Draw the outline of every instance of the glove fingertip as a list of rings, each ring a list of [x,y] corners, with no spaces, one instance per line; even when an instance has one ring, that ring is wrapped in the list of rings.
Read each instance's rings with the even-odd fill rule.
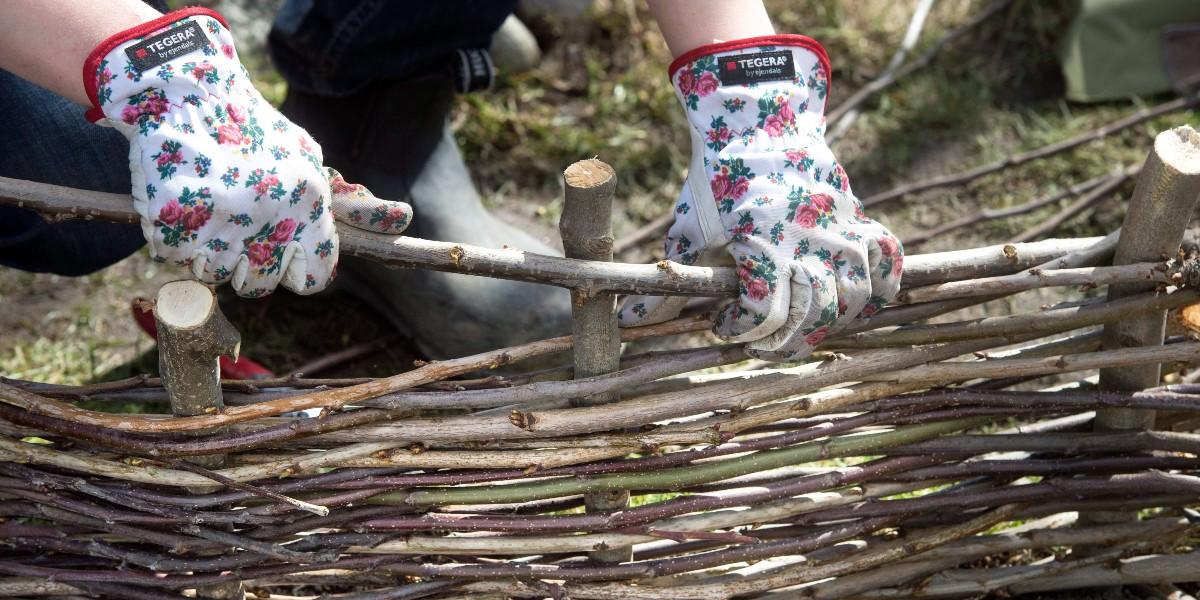
[[[369,229],[378,233],[396,235],[403,233],[412,222],[413,209],[408,203],[375,199],[378,204],[372,214],[381,213],[385,216],[378,219],[376,223],[367,225]]]
[[[406,202],[384,200],[377,197],[362,185],[348,183],[331,169],[336,176],[330,179],[332,211],[336,219],[357,228],[382,234],[397,235],[406,230],[412,221],[413,208]]]
[[[207,282],[205,276],[208,264],[209,258],[203,251],[195,250],[190,261],[190,271],[195,279],[203,282]]]
[[[237,260],[233,269],[230,284],[232,288],[239,296],[243,295],[249,271],[249,260],[247,256],[243,254]]]
[[[868,249],[868,266],[872,287],[875,293],[885,297],[890,300],[898,292],[902,276],[904,260],[904,252],[902,244],[897,238],[885,229],[880,236],[874,239],[874,243]]]
[[[284,271],[280,283],[287,289],[299,294],[303,294],[305,289],[308,262],[302,247],[298,242],[292,241],[285,250],[284,259]]]

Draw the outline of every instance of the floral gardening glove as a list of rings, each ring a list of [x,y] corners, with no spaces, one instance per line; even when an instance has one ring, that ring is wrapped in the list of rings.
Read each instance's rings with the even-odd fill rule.
[[[676,218],[666,237],[667,258],[683,264],[715,265],[733,258],[740,281],[740,297],[723,308],[713,330],[730,341],[747,342],[750,355],[775,361],[800,358],[852,317],[873,315],[898,292],[903,258],[900,243],[885,227],[865,216],[843,170],[824,141],[824,111],[830,66],[823,48],[813,39],[797,35],[779,35],[704,46],[682,56],[671,65],[671,77],[691,127],[693,153],[690,169],[675,210]],[[618,313],[621,326],[652,324],[676,317],[688,299],[680,297],[630,297]]]
[[[230,281],[238,295],[254,297],[271,293],[278,284],[303,295],[324,289],[333,276],[339,248],[334,218],[363,229],[383,233],[400,233],[410,224],[412,213],[408,204],[378,200],[361,186],[346,183],[334,170],[323,167],[321,149],[303,129],[293,124],[260,96],[238,58],[224,18],[209,10],[189,7],[110,37],[93,51],[84,67],[85,86],[94,105],[87,115],[94,122],[116,128],[129,138],[132,193],[153,258],[189,267],[198,279],[211,283]]]

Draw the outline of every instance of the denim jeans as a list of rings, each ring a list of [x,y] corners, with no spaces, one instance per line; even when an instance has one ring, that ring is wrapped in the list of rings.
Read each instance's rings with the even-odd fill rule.
[[[347,96],[378,80],[404,80],[434,69],[444,68],[459,49],[489,47],[492,35],[517,5],[515,0],[287,0],[275,19],[269,38],[272,59],[291,87],[310,94],[329,96]]]
[[[458,49],[488,47],[492,35],[515,6],[517,0],[413,0],[288,0],[277,16],[270,34],[271,55],[291,86],[313,94],[337,96],[350,94],[377,80],[401,80],[446,65]],[[90,124],[83,118],[84,108],[0,69],[0,113],[12,118],[0,141],[0,176],[29,180],[89,190],[129,194],[128,142],[116,131]],[[79,276],[102,269],[132,254],[145,243],[139,226],[79,220],[51,223],[29,210],[0,206],[0,265],[24,270]]]
[[[129,194],[131,186],[128,157],[129,145],[124,136],[112,129],[93,125],[84,118],[84,108],[5,71],[0,71],[0,114],[9,115],[11,120],[0,138],[0,176],[29,180],[96,191]],[[93,272],[125,258],[145,244],[140,228],[135,225],[79,220],[50,223],[32,211],[0,205],[0,265],[30,271],[75,276]]]

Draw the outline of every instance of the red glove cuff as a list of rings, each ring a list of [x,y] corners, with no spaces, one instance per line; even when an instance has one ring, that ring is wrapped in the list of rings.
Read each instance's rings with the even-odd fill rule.
[[[93,106],[85,113],[89,121],[94,122],[104,118],[97,97],[99,82],[98,72],[100,63],[117,47],[135,38],[145,37],[165,28],[170,24],[189,17],[202,15],[212,17],[228,28],[228,23],[220,14],[210,9],[201,7],[190,7],[164,14],[160,17],[114,34],[103,41],[89,54],[83,65],[82,74],[86,92]]]
[[[781,34],[777,35],[762,36],[729,41],[701,46],[684,53],[674,60],[669,67],[669,78],[673,81],[675,72],[685,65],[690,63],[702,57],[719,53],[755,47],[768,46],[801,47],[813,52],[817,57],[823,69],[826,81],[830,81],[831,69],[829,59],[825,50],[819,42],[807,36],[795,34]]]

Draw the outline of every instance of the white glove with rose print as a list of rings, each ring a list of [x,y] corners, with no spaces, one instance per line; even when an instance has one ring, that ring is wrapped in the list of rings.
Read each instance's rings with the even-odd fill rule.
[[[324,290],[334,273],[339,248],[334,218],[370,231],[397,234],[410,224],[412,212],[407,204],[376,199],[364,187],[346,183],[334,170],[323,167],[321,147],[262,98],[238,59],[225,19],[211,10],[189,7],[109,37],[92,52],[84,66],[84,82],[94,106],[87,114],[92,121],[114,127],[129,138],[132,193],[153,258],[189,267],[198,279],[211,283],[230,281],[238,295],[256,297],[271,293],[280,284],[302,295]]]
[[[788,360],[801,358],[852,317],[873,315],[898,292],[903,258],[900,243],[886,228],[865,216],[860,203],[852,194],[846,174],[823,139],[829,67],[825,51],[815,40],[799,35],[779,35],[716,44],[699,48],[680,57],[670,66],[671,77],[691,127],[693,156],[666,241],[667,258],[686,265],[736,263],[740,295],[720,311],[713,331],[723,338],[748,344],[748,354],[765,359]],[[676,317],[687,301],[686,297],[628,297],[618,314],[622,326],[653,324]]]

